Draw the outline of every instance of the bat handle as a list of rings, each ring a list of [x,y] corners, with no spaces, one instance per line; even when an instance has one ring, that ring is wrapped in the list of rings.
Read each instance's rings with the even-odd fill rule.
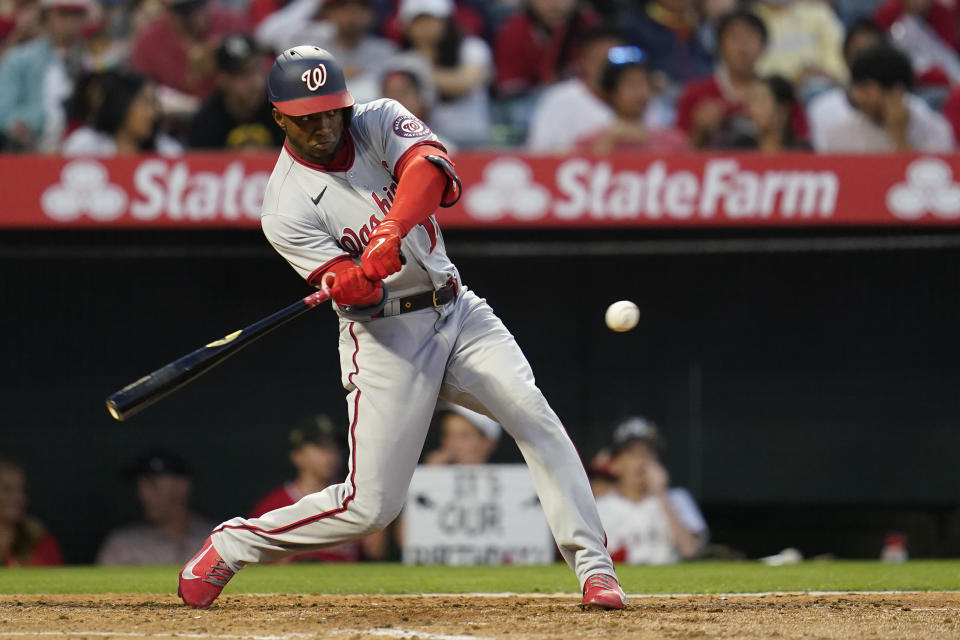
[[[325,284],[323,289],[321,289],[303,298],[303,302],[309,307],[314,307],[330,299],[329,287]]]

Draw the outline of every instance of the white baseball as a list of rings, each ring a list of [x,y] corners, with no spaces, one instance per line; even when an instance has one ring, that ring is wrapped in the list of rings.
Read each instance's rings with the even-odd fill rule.
[[[633,302],[626,300],[622,300],[613,303],[607,309],[605,315],[605,322],[610,329],[616,332],[625,332],[634,328],[638,324],[640,313],[638,306]]]

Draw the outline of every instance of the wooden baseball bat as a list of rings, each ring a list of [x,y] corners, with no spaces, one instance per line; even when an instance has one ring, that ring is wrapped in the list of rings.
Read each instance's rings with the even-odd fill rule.
[[[233,332],[194,351],[129,384],[106,399],[106,406],[111,416],[119,421],[125,420],[195,379],[244,347],[276,328],[329,299],[328,290],[319,290],[298,301],[240,330]]]

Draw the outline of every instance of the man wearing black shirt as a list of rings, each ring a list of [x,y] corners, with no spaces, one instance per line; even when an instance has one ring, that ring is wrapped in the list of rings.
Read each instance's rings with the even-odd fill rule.
[[[283,131],[276,126],[273,120],[271,106],[267,100],[265,88],[265,69],[262,54],[251,37],[236,33],[224,39],[216,53],[218,89],[206,100],[190,122],[187,136],[189,147],[201,149],[239,149],[280,147],[283,142]]]

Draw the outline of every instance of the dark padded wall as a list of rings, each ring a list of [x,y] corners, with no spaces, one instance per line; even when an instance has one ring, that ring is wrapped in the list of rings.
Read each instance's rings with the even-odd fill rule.
[[[487,299],[511,329],[533,365],[539,383],[585,456],[603,445],[615,420],[635,412],[660,423],[670,446],[664,455],[676,483],[689,487],[716,521],[753,519],[752,532],[763,530],[763,506],[898,505],[960,505],[956,455],[960,448],[960,298],[960,249],[921,250],[525,257],[481,257],[474,244],[481,236],[462,232],[446,238],[466,282]],[[307,288],[255,232],[225,234],[6,234],[0,254],[3,346],[1,450],[9,450],[28,463],[32,508],[58,535],[71,562],[90,562],[105,531],[137,515],[131,489],[120,476],[125,463],[142,448],[161,445],[181,451],[196,470],[195,501],[200,511],[217,520],[244,513],[258,496],[287,476],[285,432],[297,418],[314,410],[345,418],[336,347],[337,322],[329,309],[321,308],[268,336],[203,378],[126,423],[112,422],[102,405],[104,396],[157,366],[268,313],[306,293]],[[607,304],[623,298],[635,300],[643,311],[637,331],[615,335],[602,324]],[[752,549],[748,536],[733,526],[715,531],[721,542]],[[499,460],[517,460],[516,448],[505,442],[498,451]],[[482,236],[484,241],[516,240],[518,234]],[[628,239],[642,234],[617,233],[590,239]],[[748,509],[748,515],[731,516],[730,505]],[[552,235],[575,242],[581,234]]]

